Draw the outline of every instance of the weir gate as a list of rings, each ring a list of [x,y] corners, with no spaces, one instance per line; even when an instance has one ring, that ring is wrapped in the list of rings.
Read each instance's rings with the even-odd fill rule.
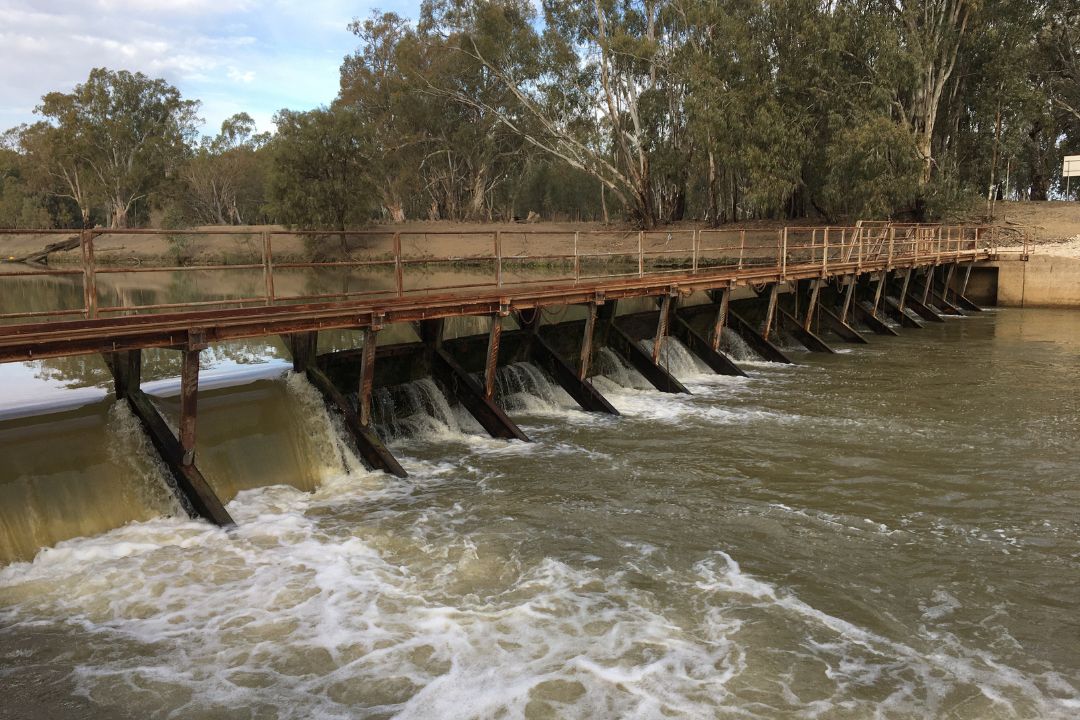
[[[361,232],[92,230],[40,232],[0,231],[0,241],[28,251],[0,264],[0,363],[97,353],[106,359],[118,399],[127,402],[172,476],[174,491],[190,514],[224,526],[233,521],[198,466],[195,452],[200,352],[213,342],[281,335],[290,351],[295,372],[303,373],[341,420],[357,453],[369,467],[404,477],[406,472],[382,443],[372,423],[372,392],[430,376],[448,398],[456,400],[494,437],[529,441],[494,398],[497,367],[527,360],[541,368],[586,411],[619,414],[591,382],[601,348],[608,348],[663,393],[689,392],[662,362],[665,338],[673,335],[717,374],[745,375],[725,350],[724,333],[734,334],[766,361],[793,362],[775,340],[781,335],[813,352],[832,353],[831,342],[866,343],[868,334],[897,335],[898,330],[981,310],[967,296],[973,268],[1000,255],[995,230],[991,227],[862,223],[852,227],[795,227],[773,230],[394,232]],[[179,422],[173,428],[141,387],[142,349],[176,349],[182,360]],[[318,332],[329,330],[359,330],[356,346],[320,353]],[[484,318],[481,333],[453,338],[444,334],[446,318]],[[380,331],[393,324],[407,324],[416,332],[414,342],[379,344]]]

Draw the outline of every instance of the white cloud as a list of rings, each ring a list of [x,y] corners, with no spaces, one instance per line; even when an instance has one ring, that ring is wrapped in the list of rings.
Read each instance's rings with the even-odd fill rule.
[[[279,0],[0,0],[0,129],[35,119],[31,111],[45,93],[56,90],[67,91],[84,80],[93,67],[138,71],[173,82],[187,97],[201,100],[207,132],[215,131],[223,119],[239,111],[249,112],[267,130],[269,119],[279,108],[304,109],[331,102],[337,91],[340,60],[355,48],[355,40],[345,29],[352,17],[365,16],[376,6],[415,16],[419,0],[315,0],[301,4]]]
[[[255,72],[250,70],[245,71],[241,71],[234,67],[230,67],[227,73],[227,77],[235,82],[240,83],[249,84],[253,82],[255,78]]]

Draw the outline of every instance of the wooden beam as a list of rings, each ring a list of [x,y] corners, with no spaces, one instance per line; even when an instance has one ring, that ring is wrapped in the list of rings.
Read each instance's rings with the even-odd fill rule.
[[[687,348],[691,352],[708,365],[714,372],[724,375],[745,377],[746,373],[737,366],[728,356],[716,349],[698,333],[681,317],[676,312],[672,319],[672,332]]]
[[[849,283],[847,285],[839,318],[842,323],[848,324],[852,305],[855,295],[858,283],[858,276],[853,274],[849,276]]]
[[[782,307],[778,306],[777,310],[787,329],[793,334],[795,338],[809,350],[815,352],[831,354],[835,354],[835,351],[819,337],[806,328],[799,322],[797,318],[789,313]]]
[[[292,357],[294,372],[301,373],[305,372],[307,368],[315,363],[317,355],[318,332],[316,331],[290,334],[283,337]]]
[[[779,283],[770,283],[768,302],[764,320],[762,324],[760,335],[764,340],[768,341],[774,324],[778,299],[779,287]]]
[[[401,478],[407,477],[407,473],[382,442],[369,424],[362,423],[359,415],[345,396],[322,370],[312,364],[305,370],[305,376],[315,389],[319,391],[330,408],[341,415],[345,429],[349,436],[363,463],[370,469],[383,471]]]
[[[617,409],[586,379],[581,377],[547,342],[540,334],[536,333],[532,338],[529,347],[530,358],[538,365],[547,371],[564,390],[586,411],[618,415]]]
[[[107,363],[113,375],[116,398],[126,398],[134,390],[139,390],[141,383],[141,349],[115,352],[105,356]]]
[[[927,268],[924,280],[923,292],[919,300],[925,305],[929,304],[930,294],[934,280],[934,273],[935,269],[933,265],[932,265]]]
[[[592,361],[594,339],[598,310],[598,305],[594,302],[586,305],[586,322],[582,340],[581,351],[579,355],[579,366],[577,375],[578,381],[583,381],[588,377]]]
[[[855,301],[852,305],[852,309],[862,322],[873,332],[880,335],[884,335],[899,336],[899,333],[881,320],[870,311],[868,304],[864,305],[862,301]]]
[[[151,400],[140,388],[138,374],[141,360],[131,355],[139,355],[139,350],[106,355],[105,359],[113,375],[118,392],[118,401],[126,402],[150,440],[151,444],[174,480],[170,487],[184,509],[191,517],[205,519],[219,526],[230,526],[235,523],[211,486],[193,462],[193,454],[187,452]],[[184,382],[182,378],[182,397]]]
[[[728,326],[734,331],[759,355],[767,361],[789,364],[794,364],[792,360],[766,338],[757,332],[749,323],[733,310],[729,310],[728,317]]]
[[[916,295],[915,291],[909,286],[907,293],[907,306],[922,318],[928,321],[941,323],[945,320],[930,307],[922,302]]]
[[[608,346],[640,373],[657,389],[663,392],[689,394],[689,390],[676,378],[665,369],[653,361],[650,355],[643,350],[638,344],[617,325],[613,323],[610,327],[608,338]]]
[[[491,317],[492,324],[489,330],[484,373],[484,396],[489,401],[493,400],[496,387],[496,381],[502,325],[500,317],[496,315]]]
[[[909,315],[907,310],[900,308],[899,303],[887,295],[883,297],[882,311],[897,322],[902,327],[907,328],[922,329],[923,325]]]
[[[720,347],[723,335],[723,330],[727,323],[727,319],[730,303],[730,288],[726,287],[716,291],[711,292],[710,295],[717,304],[717,308],[712,327],[710,338],[710,347],[715,352],[719,352]],[[719,298],[717,301],[717,294]]]
[[[848,342],[860,344],[868,344],[869,342],[863,335],[844,321],[824,304],[820,304],[820,310],[821,316],[827,325],[842,339]]]
[[[187,348],[182,351],[179,438],[182,454],[181,462],[187,466],[193,465],[195,456],[198,383],[199,373],[199,362],[200,350]]]
[[[912,272],[912,268],[907,268],[904,273],[899,295],[898,306],[902,312],[904,310],[909,289]]]
[[[878,276],[871,307],[871,313],[875,318],[878,317],[883,293],[888,277],[888,271],[882,271]]]
[[[360,424],[369,428],[371,424],[371,406],[374,381],[374,374],[376,358],[377,340],[377,329],[368,326],[363,332],[363,342],[361,360],[361,369],[358,390],[358,416]]]
[[[668,333],[673,304],[673,295],[669,292],[663,296],[656,331],[653,339],[652,360],[654,364],[659,362],[661,351],[663,346],[663,342]]]
[[[529,438],[518,427],[493,401],[485,396],[484,388],[450,356],[444,347],[436,347],[434,351],[432,364],[436,379],[451,393],[455,396],[470,413],[491,436],[496,438],[513,439],[529,442]]]
[[[823,281],[819,280],[810,280],[811,288],[802,328],[811,333],[818,305],[820,291]]]

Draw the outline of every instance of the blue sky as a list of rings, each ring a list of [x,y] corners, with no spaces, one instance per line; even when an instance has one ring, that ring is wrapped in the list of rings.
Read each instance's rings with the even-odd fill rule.
[[[260,130],[272,129],[271,116],[281,108],[304,110],[330,102],[337,93],[340,64],[344,56],[356,48],[356,39],[345,28],[354,17],[366,18],[373,9],[394,10],[410,18],[416,16],[419,0],[311,0],[307,2],[227,0],[0,0],[0,130],[34,120],[33,109],[44,93],[54,90],[68,91],[97,66],[135,71],[166,79],[179,88],[185,97],[202,100],[200,116],[207,120],[202,132],[212,134],[226,117],[243,110],[251,113]]]

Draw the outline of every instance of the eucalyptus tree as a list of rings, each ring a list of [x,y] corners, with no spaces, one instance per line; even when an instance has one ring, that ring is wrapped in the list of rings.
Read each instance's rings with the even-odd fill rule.
[[[274,119],[278,132],[268,147],[272,160],[269,188],[270,200],[276,216],[280,222],[306,229],[331,229],[340,231],[360,227],[369,221],[374,206],[370,200],[372,187],[368,167],[372,147],[370,130],[354,110],[343,104],[304,112],[281,110]],[[346,241],[342,235],[343,250]]]
[[[260,151],[270,139],[269,133],[257,133],[254,120],[246,113],[239,113],[223,121],[220,131],[217,135],[204,137],[188,163],[183,167],[182,176],[187,193],[188,203],[196,219],[206,224],[242,224],[255,220],[263,203],[262,190],[265,183],[265,164]]]
[[[161,79],[152,79],[143,74],[94,68],[86,81],[76,86],[71,93],[52,92],[45,95],[37,109],[44,121],[28,128],[27,148],[38,155],[60,184],[64,193],[79,205],[84,223],[89,222],[91,206],[96,200],[102,203],[112,227],[126,227],[135,201],[151,198],[185,160],[197,127],[197,102],[183,99],[178,89]]]

